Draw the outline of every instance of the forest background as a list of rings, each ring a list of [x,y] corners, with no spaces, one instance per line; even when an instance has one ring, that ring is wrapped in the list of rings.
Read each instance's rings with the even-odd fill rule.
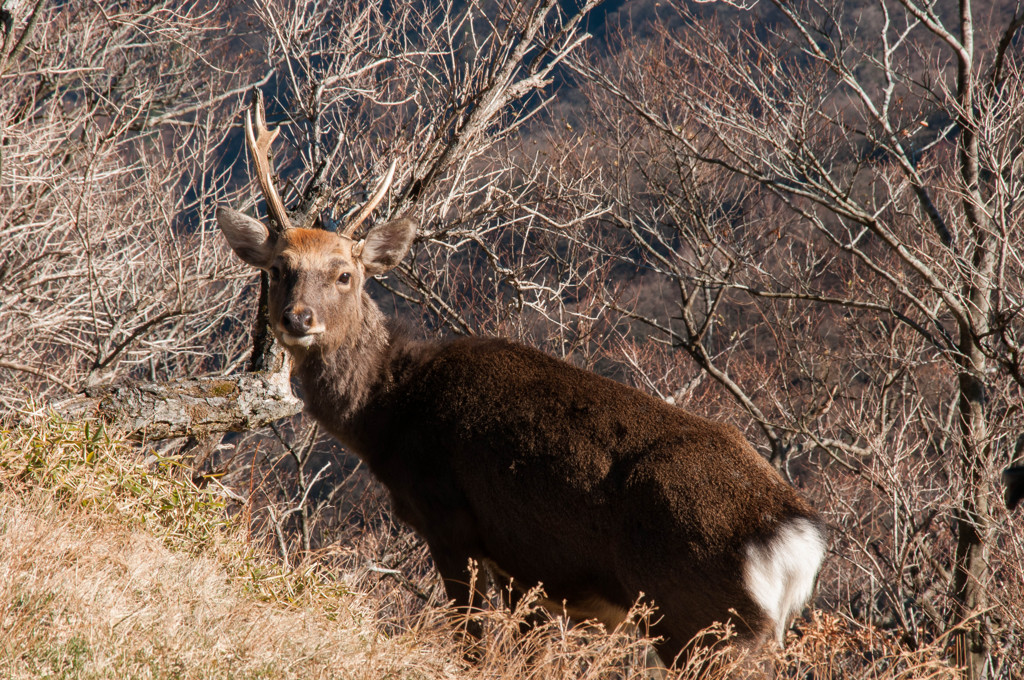
[[[0,459],[0,668],[9,676],[352,677],[612,677],[628,673],[641,640],[566,627],[556,619],[524,636],[513,635],[517,613],[495,613],[483,659],[466,666],[445,622],[443,592],[421,541],[391,520],[386,497],[361,466],[306,419],[280,382],[281,358],[259,320],[260,279],[232,256],[212,221],[219,203],[263,214],[241,143],[240,115],[254,86],[265,92],[270,123],[282,127],[275,158],[286,202],[303,221],[328,225],[356,209],[392,159],[399,163],[394,188],[377,219],[410,212],[422,225],[411,259],[372,286],[374,298],[430,335],[494,334],[512,337],[703,415],[732,422],[825,514],[834,534],[814,605],[767,662],[793,677],[1018,678],[1024,674],[1024,531],[1000,500],[999,471],[1024,459],[1023,5],[1015,0],[664,2],[204,2],[3,0],[0,16],[0,397],[4,428]]]

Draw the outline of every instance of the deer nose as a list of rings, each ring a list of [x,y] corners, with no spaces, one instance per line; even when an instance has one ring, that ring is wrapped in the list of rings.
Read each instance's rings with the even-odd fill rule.
[[[299,308],[291,307],[284,312],[282,320],[282,325],[285,331],[290,334],[300,336],[306,334],[313,324],[313,313],[311,309],[305,307]]]

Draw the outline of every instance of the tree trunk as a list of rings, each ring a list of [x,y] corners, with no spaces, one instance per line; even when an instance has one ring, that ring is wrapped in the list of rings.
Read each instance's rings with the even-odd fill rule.
[[[267,272],[261,272],[260,279],[260,292],[256,317],[253,327],[253,348],[247,371],[256,372],[283,373],[287,375],[290,371],[290,366],[287,355],[276,341],[272,333],[269,323],[269,280]]]
[[[965,677],[974,680],[981,679],[989,648],[982,613],[986,605],[985,587],[988,571],[989,513],[984,462],[987,458],[984,444],[987,427],[983,413],[984,383],[976,376],[966,371],[960,378],[960,406],[962,435],[961,460],[962,478],[967,484],[956,518],[957,543],[954,560],[952,594],[957,604],[957,630],[952,637],[956,664],[963,668]]]
[[[222,377],[205,377],[177,380],[159,384],[135,383],[124,385],[106,385],[87,388],[85,395],[55,405],[54,410],[64,418],[99,421],[116,428],[129,438],[139,441],[191,436],[197,439],[226,432],[245,432],[300,412],[303,404],[291,394],[288,374],[261,372]]]
[[[180,379],[161,383],[129,383],[121,385],[100,385],[87,387],[84,394],[57,404],[52,409],[64,418],[99,421],[122,432],[129,438],[137,441],[189,437],[199,440],[228,432],[246,432],[301,412],[303,403],[292,394],[290,383],[290,364],[287,355],[274,339],[267,320],[267,299],[268,283],[265,272],[261,278],[261,293],[253,335],[253,349],[248,372],[239,375]]]
[[[962,184],[962,206],[972,240],[972,269],[962,297],[968,304],[959,325],[960,374],[959,378],[960,448],[960,477],[966,485],[956,519],[957,541],[953,567],[952,594],[957,605],[957,630],[953,637],[957,663],[964,668],[964,678],[978,680],[983,674],[989,648],[983,613],[987,602],[985,590],[989,575],[988,550],[990,527],[987,474],[990,451],[988,426],[985,412],[987,360],[980,343],[988,334],[996,272],[996,247],[993,236],[996,232],[989,219],[981,189],[981,163],[974,67],[975,54],[973,14],[971,0],[960,0],[960,49],[957,55],[957,85],[959,144],[959,171]]]

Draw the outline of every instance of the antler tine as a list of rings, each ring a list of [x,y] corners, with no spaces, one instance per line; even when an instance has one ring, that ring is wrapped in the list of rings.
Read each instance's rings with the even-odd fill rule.
[[[371,213],[384,197],[390,186],[393,180],[397,165],[396,161],[393,160],[387,172],[370,198],[360,211],[346,227],[342,233],[343,236],[351,238],[358,227]]]
[[[291,224],[282,199],[273,182],[273,173],[270,158],[271,145],[279,133],[279,127],[271,130],[267,127],[262,92],[254,87],[251,108],[245,113],[245,126],[246,142],[256,168],[258,181],[267,204],[267,209],[272,222],[271,227],[280,232],[290,229]]]

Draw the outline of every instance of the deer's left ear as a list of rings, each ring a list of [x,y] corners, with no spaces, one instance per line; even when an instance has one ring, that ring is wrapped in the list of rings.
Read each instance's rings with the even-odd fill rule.
[[[363,263],[367,276],[375,276],[383,273],[395,267],[407,254],[417,231],[417,224],[413,220],[403,217],[379,225],[370,230],[357,256]]]

